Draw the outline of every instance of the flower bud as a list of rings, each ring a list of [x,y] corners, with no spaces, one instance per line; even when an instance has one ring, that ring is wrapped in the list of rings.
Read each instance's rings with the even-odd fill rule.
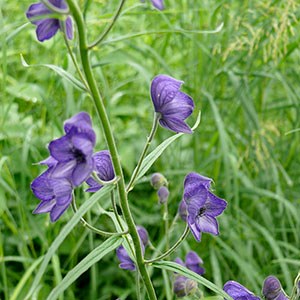
[[[169,194],[169,191],[167,187],[163,186],[161,186],[157,192],[157,193],[159,200],[160,204],[163,204],[167,202]]]
[[[148,244],[149,238],[147,230],[145,228],[141,226],[137,226],[137,230],[140,238],[144,246],[146,246]]]
[[[178,275],[180,276],[177,276],[174,283],[173,290],[177,297],[183,297],[187,296],[192,295],[196,292],[198,287],[197,282],[184,276]]]
[[[184,200],[182,200],[179,205],[178,212],[183,221],[185,221],[186,223],[187,219],[187,208],[186,204]]]
[[[283,295],[285,294],[282,292],[282,288],[279,280],[274,276],[268,276],[264,281],[263,288],[262,292],[266,300],[273,300],[278,299],[282,300],[287,299],[285,300],[289,299]]]
[[[160,173],[156,173],[152,174],[150,182],[154,189],[158,190],[159,188],[168,184],[168,183],[165,177]]]

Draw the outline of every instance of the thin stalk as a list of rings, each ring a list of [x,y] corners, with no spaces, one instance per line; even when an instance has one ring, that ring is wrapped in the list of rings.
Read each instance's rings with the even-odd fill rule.
[[[142,249],[137,229],[130,210],[125,186],[125,182],[121,165],[115,141],[111,127],[105,108],[102,98],[97,86],[92,69],[89,56],[89,52],[87,46],[87,37],[83,17],[76,1],[72,0],[67,0],[69,6],[78,30],[79,48],[81,60],[84,72],[98,116],[101,122],[103,130],[110,153],[115,173],[120,179],[117,183],[121,209],[134,245],[136,257],[137,266],[147,290],[148,295],[151,300],[155,300],[157,299],[154,288],[145,265]]]
[[[139,272],[135,272],[136,274],[136,292],[137,300],[142,300],[141,294],[141,290],[139,289],[141,289],[140,284],[140,276]]]
[[[59,8],[54,5],[47,0],[41,0],[41,1],[47,8],[53,12],[63,15],[68,15],[70,12],[69,8]]]
[[[159,123],[160,115],[159,113],[155,113],[154,119],[153,121],[152,128],[149,135],[147,139],[147,141],[142,152],[137,165],[133,172],[133,173],[127,187],[126,186],[126,191],[127,193],[133,189],[134,183],[137,176],[139,172],[143,161],[146,155],[148,149],[151,144],[152,141],[157,130],[157,128]]]
[[[167,251],[161,255],[153,259],[147,260],[145,260],[146,265],[147,264],[151,264],[152,263],[163,259],[170,255],[170,254],[176,250],[185,239],[187,236],[189,232],[189,228],[187,224],[185,228],[185,229],[182,235],[176,243]]]
[[[114,15],[112,20],[109,25],[102,33],[97,39],[97,40],[92,43],[92,44],[87,47],[90,49],[91,49],[103,41],[108,34],[109,33],[116,22],[119,16],[126,1],[127,0],[121,0],[117,10],[116,9],[115,15]]]
[[[163,204],[164,206],[164,210],[163,219],[165,224],[165,228],[166,244],[166,252],[169,248],[169,225],[168,208],[168,201],[167,201]]]
[[[300,271],[294,281],[294,285],[290,298],[290,300],[295,300],[299,299],[300,295]]]
[[[119,236],[124,235],[128,233],[127,231],[119,232],[121,233],[115,232],[109,232],[103,231],[95,227],[88,223],[85,219],[81,217],[80,220],[83,225],[84,226],[89,229],[95,233],[106,237],[111,236]],[[77,207],[75,202],[75,198],[73,197],[71,204],[71,206],[75,214],[77,211]]]

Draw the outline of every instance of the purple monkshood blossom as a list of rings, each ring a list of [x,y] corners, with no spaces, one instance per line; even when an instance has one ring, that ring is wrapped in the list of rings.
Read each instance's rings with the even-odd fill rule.
[[[281,283],[280,282],[276,277],[271,275],[272,276],[268,276],[264,281],[262,292],[266,300],[288,300],[288,297],[286,297],[282,289]]]
[[[90,175],[93,169],[93,162],[92,155],[96,137],[92,127],[90,116],[86,112],[81,112],[67,120],[64,124],[65,135],[57,140],[52,141],[49,145],[50,156],[39,164],[47,165],[48,169],[34,180],[31,184],[31,188],[34,194],[41,202],[33,213],[50,213],[50,218],[52,222],[56,221],[68,207],[72,200],[72,190],[86,180]]]
[[[177,297],[183,297],[189,295],[191,295],[197,288],[197,282],[186,277],[181,275],[177,275],[174,282],[173,289]],[[185,264],[180,258],[175,258],[175,262],[181,265],[186,267],[192,271],[200,275],[202,275],[205,273],[205,269],[199,265],[203,264],[202,260],[195,251],[190,251],[186,256]]]
[[[194,103],[191,97],[184,93],[179,90],[184,81],[180,81],[166,75],[158,75],[152,80],[151,89],[151,96],[155,110],[155,112],[160,114],[159,122],[161,126],[177,133],[179,132],[186,133],[192,133],[192,131],[188,125],[184,122],[192,113],[194,109]]]
[[[256,296],[251,292],[239,283],[234,281],[229,281],[227,282],[226,282],[223,288],[224,291],[235,300],[260,300],[260,298]]]
[[[210,187],[212,179],[208,178],[196,173],[189,173],[186,177],[184,183],[184,190],[183,199],[185,202],[188,215],[187,220],[188,225],[194,236],[197,241],[200,241],[201,239],[202,232],[206,232],[215,235],[219,235],[218,224],[216,218],[219,215],[223,212],[227,205],[226,201],[220,198],[215,195],[210,191]]]
[[[115,175],[112,163],[110,154],[108,150],[104,150],[98,152],[93,155],[94,169],[95,173],[96,172],[99,179],[104,182],[113,180],[115,177]],[[95,192],[104,186],[99,183],[92,177],[89,177],[86,182],[90,187],[85,191],[88,192]]]
[[[56,18],[51,18],[52,11],[45,6],[42,2],[31,4],[26,13],[27,17],[31,23],[37,26],[36,33],[38,40],[42,42],[51,38],[56,34],[58,30],[66,30],[66,35],[68,39],[73,39],[73,34],[72,21],[70,17],[67,17],[65,21],[61,21]],[[66,9],[68,4],[63,0],[48,0],[50,4],[54,6],[59,9]]]
[[[126,270],[135,271],[136,269],[135,263],[133,262],[123,245],[120,245],[116,250],[116,254],[120,262],[119,267]],[[141,241],[142,251],[144,252],[149,240],[148,235],[148,234],[145,228],[141,226],[137,226],[137,230]]]
[[[153,6],[159,10],[163,10],[164,8],[164,0],[151,0]],[[141,0],[141,2],[145,2],[145,0]]]

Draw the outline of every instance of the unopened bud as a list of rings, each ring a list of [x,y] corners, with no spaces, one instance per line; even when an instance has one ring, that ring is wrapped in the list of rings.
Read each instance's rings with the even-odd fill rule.
[[[149,238],[147,230],[145,228],[141,226],[137,226],[137,230],[140,238],[144,246],[146,246],[148,244]]]
[[[285,300],[289,299],[283,295],[281,284],[280,281],[274,276],[268,276],[264,281],[263,288],[262,292],[266,300],[271,300],[280,299],[282,300],[287,299]]]
[[[151,182],[150,180],[152,187],[153,185],[153,188],[158,190],[159,188],[168,184],[168,183],[165,177],[160,173],[153,173],[151,177]]]
[[[186,223],[187,219],[187,208],[186,204],[184,200],[182,200],[179,205],[178,212],[183,221],[185,221]]]
[[[198,287],[197,282],[184,276],[182,276],[180,275],[176,277],[174,284],[173,290],[177,297],[183,297],[187,296],[192,295],[196,292]]]
[[[169,195],[169,191],[167,187],[163,186],[161,186],[157,192],[157,193],[159,200],[160,204],[163,204],[167,202]]]

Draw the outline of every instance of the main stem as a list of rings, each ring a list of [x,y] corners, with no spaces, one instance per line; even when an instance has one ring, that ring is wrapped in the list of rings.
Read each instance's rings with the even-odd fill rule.
[[[90,88],[91,95],[98,115],[101,121],[105,137],[110,152],[115,173],[120,179],[117,184],[118,188],[121,209],[128,226],[128,230],[132,238],[136,255],[136,261],[138,268],[147,290],[148,295],[151,300],[156,300],[157,298],[150,278],[145,265],[139,237],[133,218],[131,214],[128,202],[123,173],[111,127],[103,102],[102,98],[97,86],[90,63],[85,26],[82,14],[75,0],[67,0],[69,6],[78,29],[79,47],[83,70],[88,84]]]

